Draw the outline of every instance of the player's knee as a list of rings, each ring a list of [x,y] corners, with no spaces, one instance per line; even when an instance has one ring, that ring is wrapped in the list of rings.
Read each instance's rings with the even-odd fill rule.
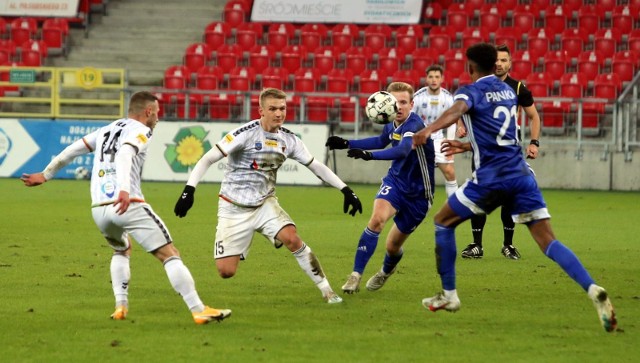
[[[225,279],[230,278],[234,276],[236,272],[235,270],[227,269],[221,269],[219,268],[218,270],[219,276]]]

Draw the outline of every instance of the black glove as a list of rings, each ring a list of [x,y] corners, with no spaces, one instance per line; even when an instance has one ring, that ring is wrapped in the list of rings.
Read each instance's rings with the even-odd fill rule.
[[[194,200],[195,187],[188,185],[186,185],[183,191],[174,208],[175,215],[181,218],[186,216],[189,209],[193,206]]]
[[[367,161],[373,159],[372,153],[368,151],[360,149],[349,149],[346,156],[357,159],[362,159]]]
[[[330,150],[339,149],[347,149],[349,145],[349,144],[348,140],[342,138],[337,136],[330,136],[327,140],[325,146],[329,147]]]
[[[362,215],[362,205],[359,199],[353,191],[347,186],[340,190],[344,196],[343,213],[347,213],[350,205],[353,208],[349,212],[350,215],[354,216],[358,210]]]

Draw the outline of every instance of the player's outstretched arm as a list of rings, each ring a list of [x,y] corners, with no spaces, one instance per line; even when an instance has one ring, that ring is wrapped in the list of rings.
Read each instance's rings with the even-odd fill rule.
[[[74,142],[65,148],[62,152],[52,159],[50,163],[46,166],[43,172],[31,174],[24,173],[20,178],[23,182],[25,186],[31,187],[40,185],[53,178],[56,173],[62,168],[70,163],[75,158],[91,151],[85,143],[83,139],[79,139]]]
[[[359,211],[362,215],[362,205],[359,199],[353,191],[334,173],[325,165],[314,159],[307,167],[311,171],[322,180],[332,186],[338,189],[343,193],[344,197],[343,209],[344,213],[348,213],[354,216]],[[350,206],[352,210],[348,210]]]

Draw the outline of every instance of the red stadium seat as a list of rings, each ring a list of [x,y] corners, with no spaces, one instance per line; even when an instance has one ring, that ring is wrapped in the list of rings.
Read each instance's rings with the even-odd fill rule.
[[[549,51],[545,53],[543,62],[544,66],[544,71],[548,74],[554,79],[558,79],[565,73],[568,61],[565,51],[561,50],[557,51]]]
[[[560,97],[573,98],[579,98],[583,97],[585,88],[586,89],[588,80],[583,74],[579,73],[565,73],[560,79]]]
[[[295,28],[292,24],[288,23],[274,23],[269,26],[267,33],[267,44],[274,46],[275,49],[283,48],[290,44],[290,40],[294,38],[295,34]]]
[[[234,7],[223,10],[223,18],[224,22],[229,24],[232,27],[236,27],[245,21],[246,14],[242,7],[238,7]]]
[[[444,68],[447,75],[451,78],[458,78],[462,73],[466,73],[466,58],[464,49],[451,49],[445,53],[445,59]]]
[[[229,80],[227,86],[228,89],[232,90],[243,91],[247,91],[251,89],[256,89],[255,85],[256,83],[256,73],[253,68],[245,67],[236,67],[229,72]]]
[[[223,69],[226,72],[230,72],[229,71],[237,66],[242,58],[243,50],[237,45],[230,45],[224,45],[220,47],[214,52],[215,54],[216,65]]]
[[[300,36],[300,44],[306,47],[311,50],[315,49],[324,44],[328,36],[328,30],[327,26],[321,23],[309,23],[304,25],[300,29],[301,33]]]
[[[590,34],[594,34],[600,27],[600,22],[603,12],[602,8],[597,5],[583,5],[578,11],[578,27],[584,30]]]
[[[11,23],[11,27],[10,32],[11,38],[17,45],[22,44],[27,41],[36,38],[38,30],[38,25],[36,19],[27,17],[15,18]]]
[[[452,40],[451,36],[447,34],[441,33],[443,34],[433,34],[429,33],[429,47],[439,52],[439,53],[443,53],[450,49]]]
[[[16,57],[17,53],[17,49],[16,45],[14,41],[10,39],[0,39],[0,51],[2,51],[8,54],[10,59],[12,59]]]
[[[395,34],[396,43],[396,47],[401,48],[407,53],[410,53],[423,43],[425,34],[422,26],[415,24],[409,25],[402,25],[397,27]],[[416,47],[413,47],[415,42]]]
[[[483,42],[488,42],[490,34],[488,30],[484,28],[476,27],[469,27],[462,32],[462,48],[465,49],[476,43]]]
[[[293,90],[296,92],[306,92],[304,93],[314,92],[320,82],[320,75],[317,70],[309,68],[300,68],[295,72],[294,81],[294,85]]]
[[[479,25],[484,28],[492,32],[494,32],[502,26],[502,19],[506,17],[506,13],[504,5],[492,4],[487,3],[482,6],[480,10],[479,19]]]
[[[595,34],[594,43],[594,49],[600,51],[604,56],[609,58],[613,56],[616,51],[617,47],[617,43],[621,41],[622,36],[621,32],[617,29],[613,28],[599,29]]]
[[[500,27],[494,32],[495,42],[496,45],[506,44],[509,48],[511,52],[516,50],[519,43],[522,42],[522,35],[523,33],[521,29],[517,27]]]
[[[44,60],[48,55],[48,48],[46,44],[42,41],[34,40],[28,40],[22,44],[20,48],[21,61],[24,66],[39,67],[44,65]]]
[[[290,45],[283,48],[280,53],[281,66],[289,71],[289,73],[293,73],[302,66],[304,61],[308,58],[308,52],[306,47],[297,45]]]
[[[331,46],[324,46],[316,49],[313,54],[313,64],[316,69],[320,70],[323,74],[327,74],[331,70],[335,68],[337,60],[339,62],[339,51]]]
[[[211,49],[216,49],[222,45],[226,44],[227,37],[231,34],[231,28],[229,24],[222,22],[212,22],[207,25],[204,32],[203,41],[211,47]]]
[[[352,47],[347,50],[346,55],[346,59],[345,68],[351,69],[355,74],[359,74],[366,69],[370,59],[371,59],[370,55],[366,49],[362,47]]]
[[[435,25],[439,25],[442,18],[442,7],[439,3],[435,2],[428,2],[423,5],[424,7],[423,15],[427,22]]]
[[[403,82],[407,83],[416,89],[420,88],[419,87],[420,79],[420,73],[414,70],[410,69],[411,70],[400,70],[394,73],[392,76],[393,81]]]
[[[534,70],[534,66],[535,64],[529,51],[518,51],[520,50],[512,52],[512,64],[510,72],[511,76],[517,79],[525,78],[526,76]]]
[[[391,74],[400,69],[403,62],[404,57],[404,53],[397,51],[401,48],[384,48],[378,52],[378,59],[376,68],[381,70],[387,74]]]
[[[628,40],[627,42],[628,46],[628,50],[636,52],[638,54],[640,54],[640,29],[633,29],[628,35]]]
[[[577,71],[584,74],[589,79],[594,79],[601,71],[604,66],[605,58],[599,51],[584,51],[578,56],[577,63]]]
[[[248,66],[254,69],[259,73],[271,65],[272,60],[274,60],[276,54],[275,50],[272,46],[268,45],[256,45],[250,50],[248,60]]]
[[[564,117],[569,110],[565,104],[555,101],[557,102],[545,102],[541,103],[541,110],[542,130],[543,134],[549,134],[558,135],[566,133]]]
[[[527,33],[534,28],[538,12],[536,7],[533,5],[520,5],[516,7],[513,13],[513,27],[519,28],[523,33]]]
[[[320,123],[326,123],[329,119],[329,108],[332,102],[332,98],[320,97],[307,97],[306,101],[306,117],[301,118],[309,122]]]
[[[570,28],[562,32],[561,39],[561,49],[565,52],[567,56],[571,58],[576,58],[584,50],[586,50],[585,47],[589,40],[589,34],[585,30],[578,28]]]
[[[532,60],[537,63],[538,59],[542,56],[549,50],[552,39],[546,32],[544,28],[537,28],[531,30],[528,34],[528,49],[532,57]]]
[[[69,26],[68,21],[64,18],[51,18],[44,20],[41,32],[42,41],[44,41],[49,50],[49,54],[61,54],[66,55],[68,49],[67,38],[69,31]]]
[[[249,13],[251,10],[253,0],[228,0],[225,4],[224,9],[236,9],[238,8],[244,11],[245,13]]]
[[[612,72],[618,75],[622,81],[631,81],[635,75],[635,73],[638,68],[638,56],[635,52],[631,51],[622,51],[614,53],[611,65]]]
[[[366,70],[360,74],[359,87],[358,92],[369,95],[376,92],[381,90],[386,84],[386,75],[376,70]],[[366,102],[366,98],[361,98],[361,102],[364,101],[363,106]]]
[[[468,25],[468,14],[463,11],[447,11],[447,26],[457,31],[461,31],[465,29]]]
[[[637,20],[640,16],[640,10],[636,7],[628,5],[619,5],[614,8],[612,14],[612,28],[615,28],[619,30],[623,33],[629,33],[634,27],[634,20]]]
[[[531,73],[526,77],[525,84],[531,92],[534,98],[539,97],[548,97],[551,93],[553,86],[554,79],[550,77],[547,73]]]
[[[193,72],[195,72],[208,63],[211,58],[211,48],[205,43],[192,43],[186,48],[185,53],[183,57],[183,63]]]
[[[549,6],[545,9],[545,14],[544,18],[545,24],[545,30],[548,36],[552,38],[556,35],[561,33],[565,30],[566,26],[566,18],[571,15],[566,13],[568,12],[563,5],[558,5],[554,4]]]
[[[438,55],[437,51],[431,48],[419,48],[414,51],[408,56],[411,63],[411,68],[418,71],[422,73],[431,65],[438,62],[439,55]]]
[[[256,23],[243,23],[236,29],[235,34],[235,44],[239,45],[243,49],[247,50],[252,48],[259,43],[262,38],[262,33],[261,26],[257,28],[261,30],[256,30],[255,27],[249,25],[258,24]]]
[[[353,72],[348,69],[334,69],[328,72],[327,79],[327,87],[326,91],[334,93],[346,93],[350,91],[351,83],[353,79]]]
[[[264,69],[261,76],[262,84],[262,88],[269,88],[288,89],[288,72],[286,69],[279,67],[269,67]]]
[[[598,98],[615,99],[622,87],[622,81],[617,74],[613,73],[614,74],[600,74],[595,77],[594,84],[594,97]]]
[[[359,36],[359,30],[357,26],[353,24],[336,24],[331,30],[331,36],[330,34],[331,43],[333,46],[343,52],[345,51],[354,45],[354,39],[357,39]]]

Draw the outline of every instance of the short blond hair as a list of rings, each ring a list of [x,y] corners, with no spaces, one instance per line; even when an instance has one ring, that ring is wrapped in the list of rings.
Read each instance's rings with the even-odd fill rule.
[[[259,105],[263,107],[264,100],[268,99],[266,98],[286,99],[286,93],[283,91],[279,89],[275,88],[266,88],[261,91],[259,98]]]
[[[414,93],[414,88],[410,85],[408,83],[402,82],[393,82],[387,86],[387,92],[408,92],[412,101]]]

